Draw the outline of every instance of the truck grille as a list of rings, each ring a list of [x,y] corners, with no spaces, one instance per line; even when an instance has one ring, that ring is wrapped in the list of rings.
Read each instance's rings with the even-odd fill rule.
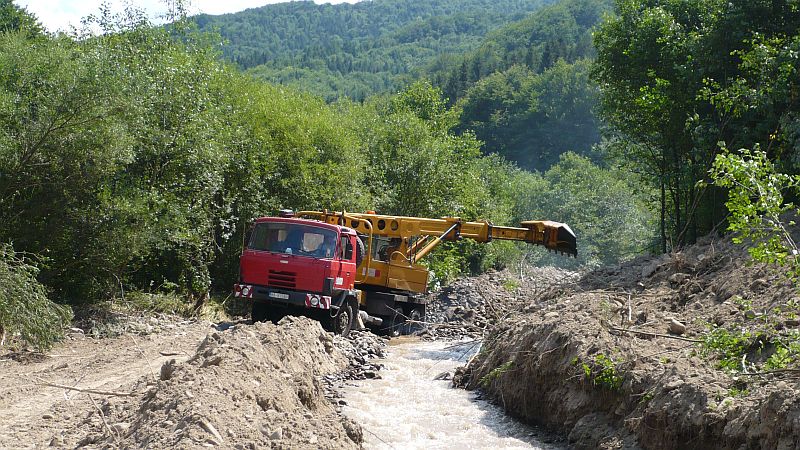
[[[269,270],[268,279],[268,285],[271,286],[280,288],[293,289],[296,287],[296,272],[281,271]]]

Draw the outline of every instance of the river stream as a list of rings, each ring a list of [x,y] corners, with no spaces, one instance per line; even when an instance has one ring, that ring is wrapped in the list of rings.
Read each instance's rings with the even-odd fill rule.
[[[552,436],[537,429],[524,425],[505,415],[501,409],[477,397],[477,393],[453,388],[449,380],[436,380],[437,376],[446,372],[452,373],[457,367],[465,365],[467,360],[480,349],[477,342],[430,342],[407,338],[390,340],[386,359],[381,361],[385,368],[379,372],[382,379],[361,381],[345,388],[343,393],[348,405],[343,409],[346,415],[361,424],[364,430],[365,449],[565,449],[564,443],[553,443]]]

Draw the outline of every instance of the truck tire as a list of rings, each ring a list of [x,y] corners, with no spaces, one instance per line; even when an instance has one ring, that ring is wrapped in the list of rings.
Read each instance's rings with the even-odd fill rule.
[[[335,317],[330,318],[330,329],[336,334],[347,337],[352,328],[355,318],[355,313],[350,301],[344,301]]]

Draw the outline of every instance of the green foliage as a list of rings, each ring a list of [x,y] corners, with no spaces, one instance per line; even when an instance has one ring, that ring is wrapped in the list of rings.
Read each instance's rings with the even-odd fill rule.
[[[773,340],[774,349],[773,352],[764,363],[765,370],[778,370],[790,367],[796,367],[800,361],[800,331],[796,330],[792,330],[785,335],[780,336]]]
[[[552,0],[517,1],[513,0],[439,0],[421,2],[414,0],[381,0],[353,4],[319,5],[309,2],[288,2],[249,9],[238,13],[219,16],[200,15],[193,18],[202,30],[216,29],[227,42],[223,49],[226,58],[260,79],[305,89],[330,101],[343,96],[361,102],[372,94],[392,92],[402,88],[443,54],[458,54],[478,46],[486,33],[542,6]]]
[[[563,154],[559,162],[544,174],[548,190],[538,194],[541,199],[535,210],[539,212],[540,216],[567,223],[579,238],[579,262],[584,265],[593,266],[612,264],[634,257],[646,249],[652,240],[655,228],[653,214],[647,202],[647,192],[638,191],[636,185],[626,178],[625,172],[605,169],[593,164],[589,159],[572,153]]]
[[[750,350],[759,345],[760,337],[752,331],[747,329],[743,329],[736,331],[731,331],[725,328],[715,327],[703,336],[703,342],[700,344],[701,348],[701,355],[707,357],[713,355],[717,361],[717,367],[723,370],[733,372],[742,371],[742,360]]]
[[[19,335],[22,341],[41,351],[49,349],[53,343],[62,337],[64,328],[69,325],[72,314],[68,307],[56,304],[48,299],[46,288],[36,280],[38,269],[30,260],[15,252],[10,245],[4,244],[0,246],[0,337],[5,338]]]
[[[30,38],[38,37],[43,34],[42,28],[36,17],[26,11],[26,10],[15,5],[12,0],[0,0],[0,33],[13,32],[20,32]]]
[[[726,206],[730,212],[727,228],[737,234],[733,239],[735,243],[750,242],[748,250],[754,260],[766,263],[776,263],[787,268],[791,277],[796,278],[800,275],[800,262],[797,258],[798,248],[788,228],[795,226],[794,222],[785,222],[782,217],[785,213],[795,210],[793,204],[784,202],[784,192],[792,190],[800,193],[800,177],[788,175],[776,172],[773,164],[767,157],[766,153],[757,148],[753,151],[743,149],[737,154],[726,151],[717,155],[710,173],[715,184],[730,190]]]
[[[620,389],[624,381],[624,377],[618,372],[617,367],[619,363],[615,363],[612,358],[603,354],[598,354],[591,363],[584,362],[580,364],[586,379],[591,381],[592,385],[603,387],[612,391],[616,391]],[[574,364],[578,360],[572,360]]]
[[[565,150],[591,155],[592,145],[599,141],[599,126],[593,111],[597,101],[597,89],[589,79],[589,64],[595,53],[591,41],[591,30],[612,7],[609,0],[536,1],[532,2],[471,0],[467,1],[439,0],[422,4],[406,0],[389,0],[348,5],[316,5],[306,2],[272,5],[223,16],[200,15],[194,19],[203,30],[217,27],[227,41],[223,55],[241,66],[256,78],[308,90],[330,102],[343,97],[363,102],[371,95],[393,92],[426,77],[444,91],[446,101],[464,106],[459,120],[453,112],[458,132],[474,131],[486,154],[499,153],[527,169],[547,170]]]
[[[589,78],[589,67],[595,53],[591,43],[591,29],[600,22],[604,11],[610,10],[609,2],[593,0],[568,0],[543,8],[520,21],[499,29],[488,37],[479,48],[448,64],[431,75],[437,84],[443,87],[447,96],[458,103],[463,110],[458,130],[475,130],[477,138],[485,142],[484,153],[498,152],[526,169],[544,171],[557,162],[561,153],[572,151],[587,155],[592,154],[592,146],[599,141],[599,124],[593,111],[597,104],[598,90]]]
[[[712,230],[725,216],[722,190],[697,183],[705,178],[718,151],[718,142],[736,143],[738,147],[753,148],[759,143],[783,164],[792,164],[798,147],[796,90],[797,46],[800,24],[800,9],[791,2],[730,2],[682,0],[617,0],[618,16],[609,18],[593,36],[598,55],[593,75],[602,87],[601,114],[627,150],[619,155],[659,191],[662,250],[669,244],[681,246]]]
[[[521,284],[520,284],[519,280],[513,279],[506,279],[508,280],[504,280],[502,285],[504,289],[510,292],[514,292],[515,291],[519,288]]]

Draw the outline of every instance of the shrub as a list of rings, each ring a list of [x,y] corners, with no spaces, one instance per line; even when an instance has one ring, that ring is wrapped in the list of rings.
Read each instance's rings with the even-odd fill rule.
[[[36,278],[38,270],[29,260],[16,253],[10,244],[0,245],[0,334],[14,336],[18,334],[22,341],[42,351],[46,350],[63,335],[63,329],[69,323],[72,314],[68,307],[56,304],[48,299],[46,289]]]

